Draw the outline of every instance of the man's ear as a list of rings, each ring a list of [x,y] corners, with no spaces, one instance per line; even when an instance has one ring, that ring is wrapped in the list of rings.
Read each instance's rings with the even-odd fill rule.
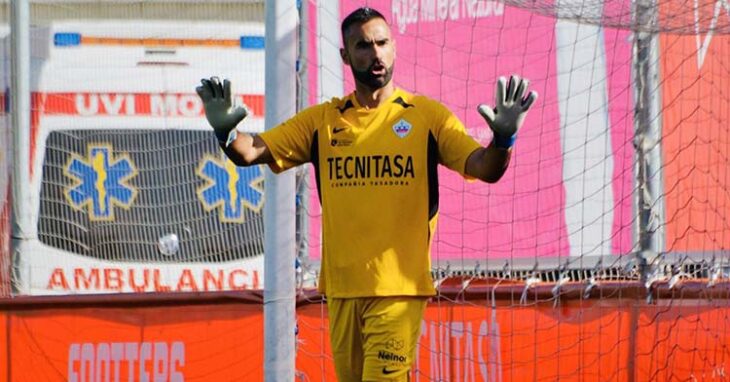
[[[339,50],[341,58],[344,64],[349,66],[350,64],[349,57],[346,50],[344,48],[340,48],[340,50]]]

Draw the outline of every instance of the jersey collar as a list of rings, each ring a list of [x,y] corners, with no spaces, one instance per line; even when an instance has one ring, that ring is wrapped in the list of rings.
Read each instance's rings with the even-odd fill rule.
[[[377,107],[373,108],[366,108],[360,105],[355,95],[355,91],[351,92],[347,98],[351,101],[354,106],[354,109],[360,112],[371,112],[375,111],[379,109],[384,105],[391,103],[396,99],[403,96],[403,93],[399,87],[395,87],[393,93]]]

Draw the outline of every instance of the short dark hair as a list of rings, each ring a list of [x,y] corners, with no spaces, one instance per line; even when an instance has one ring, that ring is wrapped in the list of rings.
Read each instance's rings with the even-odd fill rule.
[[[345,35],[349,28],[351,26],[355,24],[362,24],[373,19],[379,18],[387,22],[386,18],[378,11],[372,8],[368,7],[362,7],[357,9],[351,13],[343,20],[341,25],[341,29],[343,44],[346,44],[346,40]]]

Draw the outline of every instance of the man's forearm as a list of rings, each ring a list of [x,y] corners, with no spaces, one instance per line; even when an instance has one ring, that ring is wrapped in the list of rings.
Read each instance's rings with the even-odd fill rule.
[[[233,145],[226,146],[224,142],[219,142],[220,146],[222,150],[228,158],[230,160],[237,166],[247,166],[249,165],[241,154],[233,148]]]
[[[268,163],[273,160],[264,142],[260,137],[245,133],[238,132],[232,141],[226,143],[220,142],[221,148],[229,159],[238,166],[248,166],[257,164]]]
[[[467,159],[466,170],[467,175],[489,183],[495,183],[502,177],[509,165],[512,150],[510,149],[496,147],[494,142],[487,147],[475,150]]]

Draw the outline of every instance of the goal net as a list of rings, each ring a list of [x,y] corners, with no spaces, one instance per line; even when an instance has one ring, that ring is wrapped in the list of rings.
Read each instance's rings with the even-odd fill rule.
[[[17,241],[14,286],[20,294],[52,294],[237,290],[262,288],[263,219],[261,212],[264,200],[263,167],[237,168],[223,156],[204,119],[202,105],[194,90],[201,78],[217,75],[233,80],[237,102],[250,110],[245,126],[251,132],[263,131],[264,102],[263,95],[264,47],[263,4],[255,2],[227,2],[206,4],[160,2],[141,5],[128,2],[103,2],[92,4],[48,2],[31,6],[31,99],[30,156],[22,165],[30,169],[29,200],[24,213],[31,216],[29,225],[20,227],[26,239]],[[9,56],[10,36],[4,36],[5,57]],[[9,66],[4,67],[5,85],[9,87]]]
[[[427,309],[412,380],[659,380],[707,378],[726,374],[727,278],[729,274],[727,204],[728,80],[730,7],[726,1],[663,2],[631,1],[373,1],[341,2],[337,11],[318,11],[316,22],[328,25],[364,4],[382,11],[391,24],[397,49],[394,80],[399,87],[437,99],[453,111],[484,146],[493,136],[475,108],[481,103],[493,104],[496,79],[515,73],[531,80],[531,87],[540,94],[519,133],[509,170],[497,184],[471,183],[445,169],[440,170],[439,226],[433,241],[431,259],[439,294]],[[301,375],[328,363],[328,353],[314,350],[328,345],[314,336],[302,340]],[[319,60],[319,77],[312,80],[322,89],[344,77],[343,94],[354,89],[348,69]],[[326,332],[314,308],[299,310],[300,331]],[[319,50],[342,46],[336,31],[322,32],[320,24],[311,27]],[[311,257],[318,257],[318,242],[311,242]],[[318,206],[312,202],[309,215],[318,216]],[[325,90],[318,102],[332,95]]]
[[[514,73],[529,79],[539,96],[520,131],[508,171],[496,185],[471,182],[440,168],[439,225],[431,247],[432,273],[440,294],[427,307],[413,381],[592,380],[687,380],[726,376],[728,359],[728,293],[730,229],[728,222],[728,128],[730,120],[730,6],[725,0],[668,1],[369,0],[339,1],[300,1],[298,96],[301,108],[353,91],[352,77],[338,57],[340,20],[355,8],[368,5],[385,14],[398,46],[394,80],[398,87],[436,99],[453,111],[482,145],[490,144],[493,135],[475,109],[482,103],[493,104],[496,78]],[[238,102],[250,109],[243,130],[263,131],[264,101],[264,1],[180,1],[151,2],[113,1],[86,2],[48,1],[31,3],[31,126],[28,162],[11,163],[9,91],[4,93],[0,147],[0,232],[1,293],[5,296],[91,293],[255,290],[263,288],[263,231],[262,206],[266,199],[262,167],[237,168],[224,158],[205,121],[195,88],[201,78],[217,75],[231,79]],[[297,368],[301,380],[334,380],[328,339],[326,304],[312,289],[318,276],[321,245],[320,211],[314,177],[304,166],[298,173],[297,212],[299,298]],[[16,241],[10,268],[10,177],[12,165],[29,170],[26,236]],[[11,85],[9,28],[2,31],[1,85],[8,90]],[[9,6],[4,5],[0,21],[9,25]]]
[[[517,1],[367,1],[342,3],[336,18],[341,18],[359,6],[367,5],[382,11],[390,21],[397,44],[396,85],[441,101],[463,121],[470,133],[486,146],[493,135],[475,109],[481,103],[493,103],[496,78],[516,73],[528,79],[541,96],[529,114],[515,146],[509,170],[497,184],[470,183],[442,168],[440,174],[439,228],[434,239],[432,258],[437,278],[446,275],[537,277],[544,281],[559,281],[563,272],[574,280],[609,270],[622,277],[639,277],[642,258],[652,265],[681,269],[683,277],[707,276],[710,269],[727,268],[726,175],[725,151],[728,98],[725,92],[730,6],[725,2],[666,3],[610,1],[521,2]],[[310,30],[317,38],[318,50],[341,45],[339,37]],[[309,82],[328,82],[330,64],[318,62],[320,76]],[[353,90],[352,79],[345,68],[343,93]],[[311,243],[312,257],[317,256],[318,243]],[[317,206],[313,202],[310,215],[317,216]]]

